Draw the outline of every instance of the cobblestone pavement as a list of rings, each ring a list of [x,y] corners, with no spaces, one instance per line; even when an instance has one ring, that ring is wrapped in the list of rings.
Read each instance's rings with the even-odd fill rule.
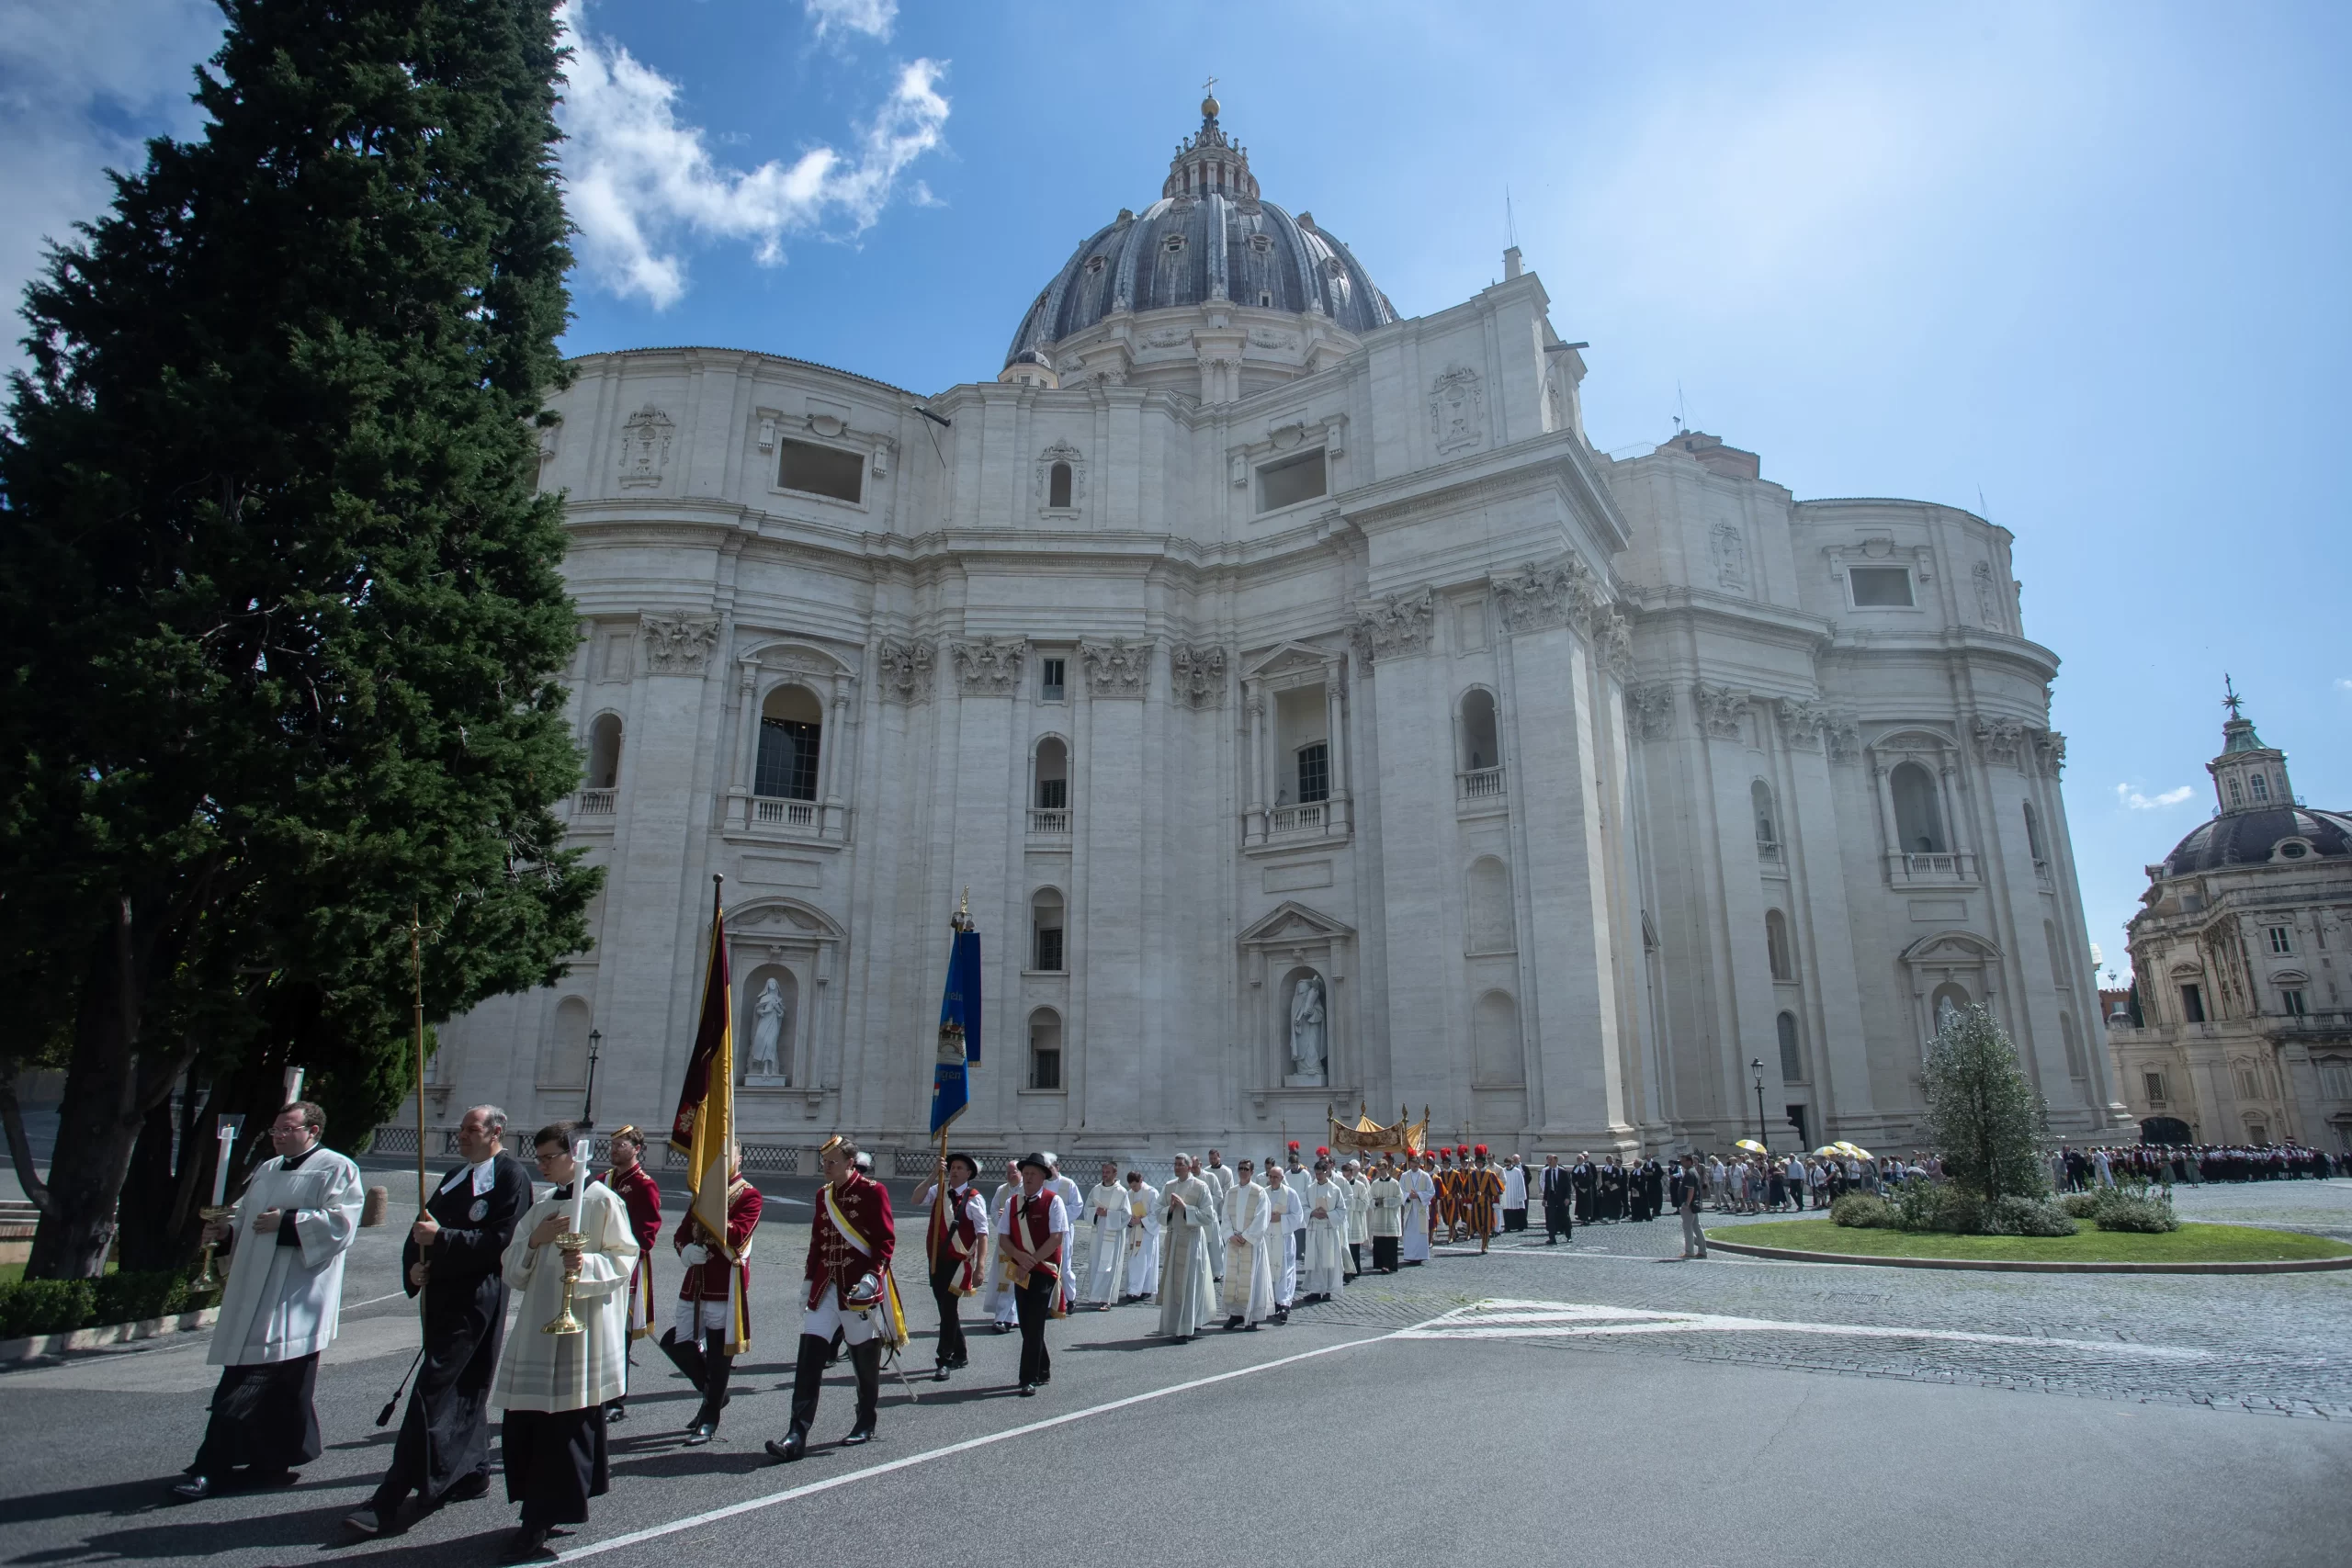
[[[1400,1328],[1454,1314],[1423,1332],[1439,1338],[1506,1338],[1544,1351],[1668,1357],[1944,1383],[1964,1383],[2128,1401],[2179,1403],[2255,1412],[2352,1420],[2352,1271],[2276,1275],[2053,1275],[1787,1263],[1716,1254],[1706,1261],[1679,1262],[1679,1226],[1669,1218],[1577,1229],[1573,1242],[1547,1247],[1540,1231],[1501,1237],[1483,1259],[1471,1248],[1442,1248],[1430,1266],[1360,1281],[1334,1303],[1301,1309],[1297,1320]],[[2177,1202],[2186,1218],[2262,1224],[2352,1237],[2352,1180],[2232,1185],[2182,1190]],[[1752,1223],[1734,1216],[1710,1216],[1711,1229]]]

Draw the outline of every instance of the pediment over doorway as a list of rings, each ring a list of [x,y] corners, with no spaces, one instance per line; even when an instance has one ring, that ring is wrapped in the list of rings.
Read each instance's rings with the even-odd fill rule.
[[[1351,939],[1356,934],[1352,928],[1336,919],[1292,900],[1286,900],[1239,933],[1238,941],[1245,946],[1266,946]]]
[[[1962,931],[1946,931],[1921,939],[1904,951],[1903,962],[1913,964],[1965,964],[1997,961],[2001,956],[1998,948],[1989,941],[1974,933]]]

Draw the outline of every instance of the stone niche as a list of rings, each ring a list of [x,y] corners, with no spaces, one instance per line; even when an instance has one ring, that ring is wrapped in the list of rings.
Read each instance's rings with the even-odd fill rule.
[[[735,1057],[738,1079],[746,1095],[745,1132],[757,1132],[782,1113],[786,1104],[797,1104],[805,1117],[816,1117],[821,1110],[826,1078],[837,1076],[836,1048],[824,1036],[832,1001],[831,982],[838,970],[845,931],[824,911],[795,898],[759,897],[727,913],[730,971],[735,979]],[[773,1063],[759,1059],[762,1000],[771,981],[775,983],[776,1045]]]
[[[1348,984],[1355,931],[1334,918],[1287,899],[1239,935],[1245,1016],[1249,1022],[1250,1093],[1257,1114],[1266,1115],[1272,1101],[1283,1100],[1288,1120],[1313,1119],[1308,1106],[1291,1108],[1287,1102],[1304,1100],[1320,1106],[1347,1098],[1357,1077],[1352,989]],[[1301,1037],[1314,1042],[1312,1047],[1301,1047]]]

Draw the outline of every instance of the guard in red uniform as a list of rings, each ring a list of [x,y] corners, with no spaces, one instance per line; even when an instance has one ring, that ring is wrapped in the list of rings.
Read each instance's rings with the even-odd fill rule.
[[[698,1446],[712,1440],[729,1396],[732,1360],[749,1349],[749,1258],[753,1235],[763,1207],[761,1193],[740,1175],[740,1151],[730,1161],[725,1250],[720,1249],[690,1207],[673,1235],[673,1244],[684,1267],[673,1325],[662,1338],[660,1346],[702,1394],[701,1405],[686,1430],[686,1445]]]
[[[629,1284],[628,1338],[631,1342],[649,1335],[654,1300],[650,1255],[662,1231],[661,1195],[659,1186],[641,1165],[646,1138],[635,1126],[625,1124],[608,1139],[612,1167],[601,1179],[624,1201],[639,1250]],[[606,1424],[625,1419],[625,1396],[609,1402],[605,1408]]]
[[[863,1444],[875,1437],[881,1360],[885,1346],[904,1343],[903,1322],[890,1272],[896,1235],[887,1190],[856,1168],[857,1145],[846,1138],[835,1136],[819,1151],[827,1184],[818,1192],[805,1272],[806,1289],[788,1431],[782,1444],[770,1439],[764,1446],[771,1458],[788,1462],[802,1458],[820,1398],[823,1371],[837,1330],[847,1346],[857,1381],[856,1419],[843,1445]]]
[[[973,1156],[958,1153],[945,1161],[945,1190],[933,1194],[926,1242],[931,1289],[940,1318],[934,1381],[945,1382],[950,1371],[967,1365],[967,1342],[960,1325],[960,1302],[978,1289],[988,1229],[985,1201],[974,1185],[978,1167]]]

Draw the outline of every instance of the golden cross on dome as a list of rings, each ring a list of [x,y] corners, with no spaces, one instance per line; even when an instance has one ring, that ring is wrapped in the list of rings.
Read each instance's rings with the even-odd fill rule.
[[[2225,671],[2225,696],[2222,704],[2229,711],[2233,720],[2241,717],[2240,707],[2243,700],[2234,691],[2230,676]]]

